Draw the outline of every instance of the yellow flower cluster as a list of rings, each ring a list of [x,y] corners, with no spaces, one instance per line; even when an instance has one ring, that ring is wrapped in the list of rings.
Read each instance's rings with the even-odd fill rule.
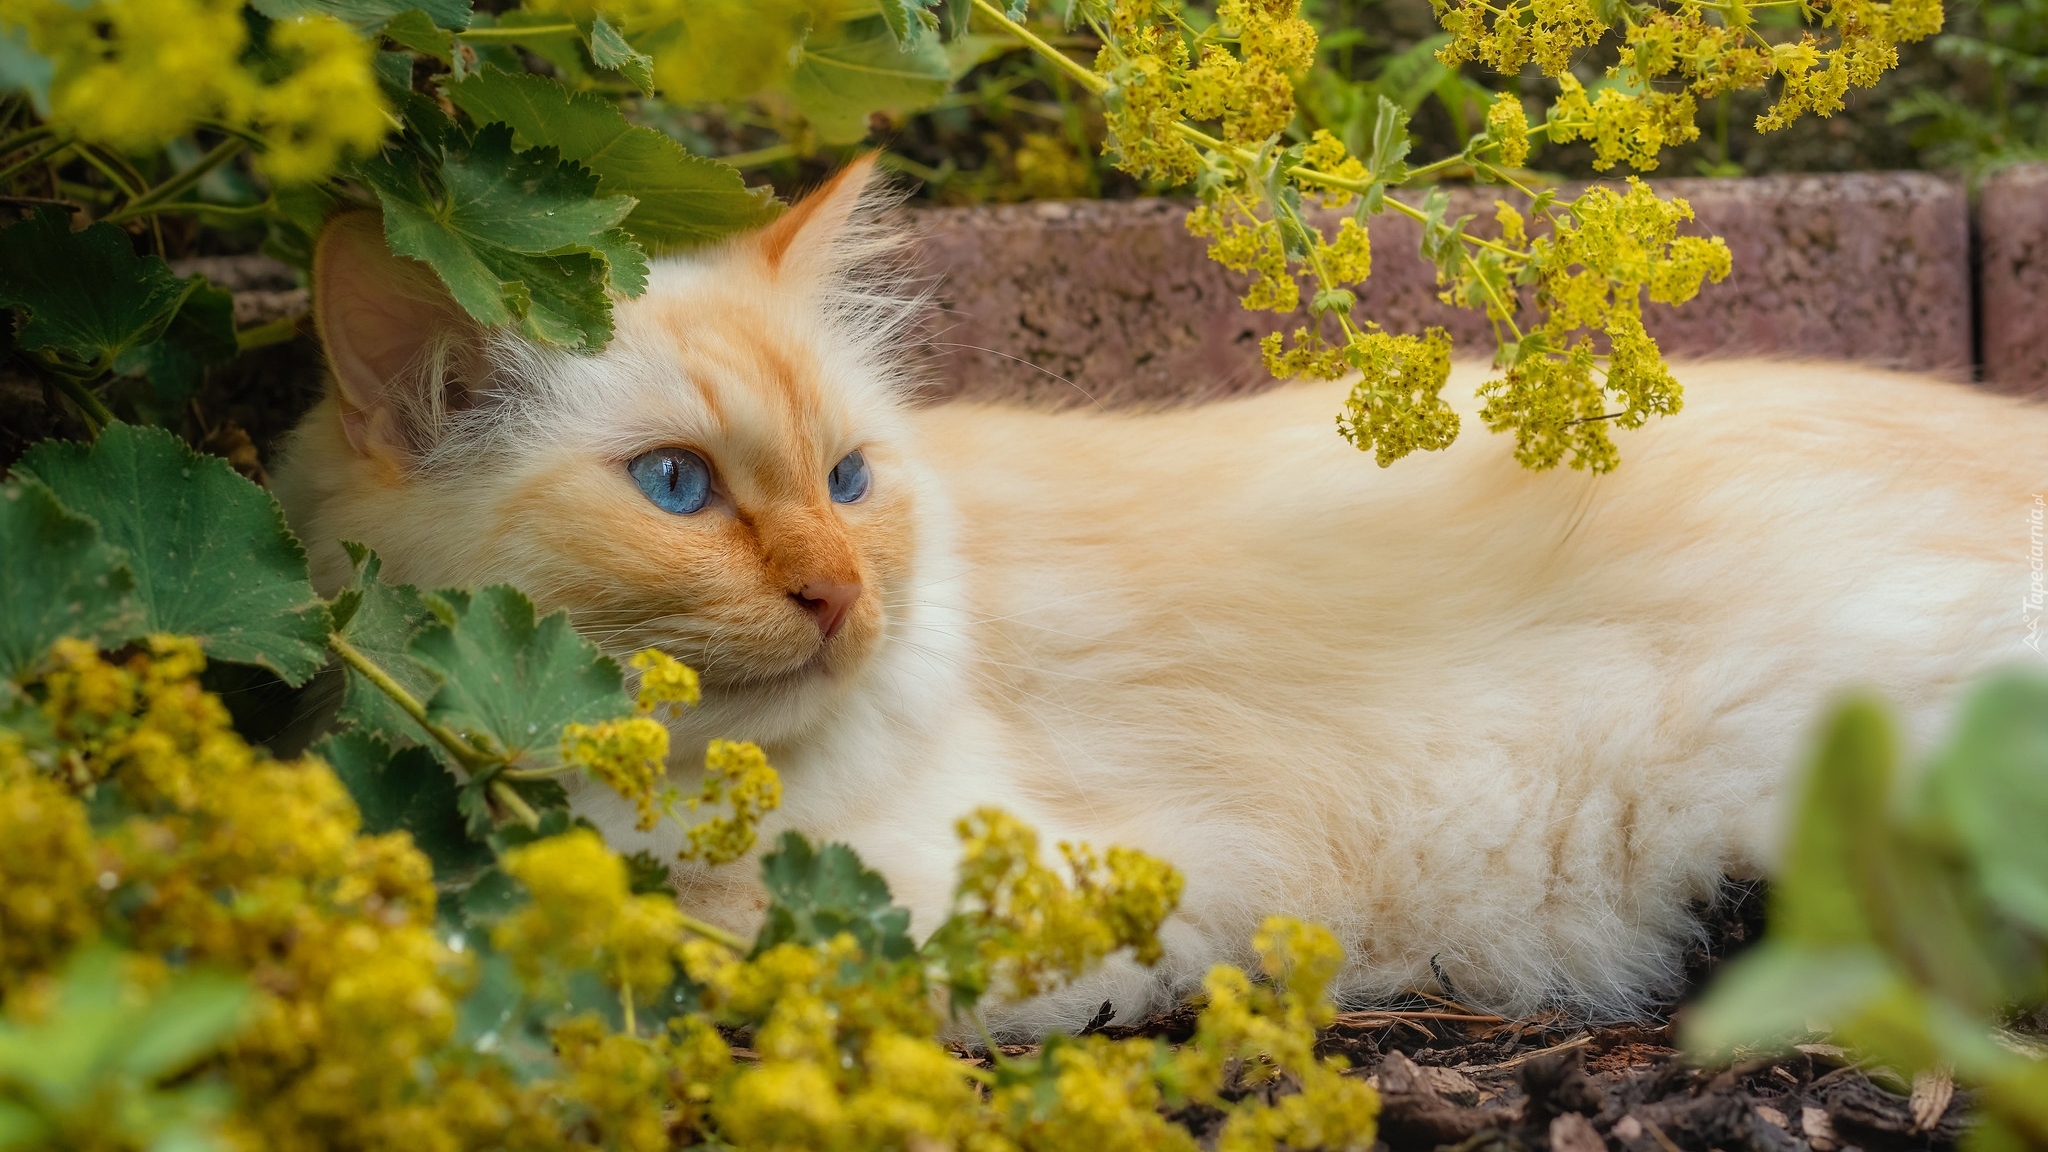
[[[1579,81],[1568,74],[1559,77],[1560,96],[1551,109],[1550,138],[1559,144],[1585,138],[1594,144],[1594,168],[1605,171],[1619,160],[1642,172],[1656,168],[1663,147],[1685,143],[1698,137],[1695,102],[1691,94],[1652,92],[1632,96],[1614,88],[1604,88],[1590,101]]]
[[[1260,218],[1256,211],[1257,201],[1247,194],[1232,190],[1218,193],[1212,201],[1194,207],[1184,221],[1190,234],[1210,239],[1209,257],[1226,268],[1253,274],[1252,284],[1240,301],[1245,309],[1290,312],[1300,303],[1300,287],[1291,270],[1278,222],[1270,218]]]
[[[752,743],[715,739],[710,742],[705,756],[705,774],[698,795],[689,799],[688,806],[693,811],[706,804],[729,803],[732,815],[714,818],[691,827],[682,857],[714,865],[731,863],[741,858],[754,846],[760,819],[781,804],[781,782],[760,748]]]
[[[590,725],[571,723],[562,728],[559,753],[565,763],[579,767],[635,803],[638,814],[638,828],[651,830],[668,811],[658,788],[665,774],[670,742],[670,731],[658,720],[642,715]]]
[[[1303,151],[1303,163],[1310,168],[1349,181],[1364,181],[1370,174],[1363,162],[1350,155],[1344,144],[1326,129],[1316,129]],[[1309,189],[1325,208],[1344,208],[1352,202],[1353,194],[1346,189],[1317,185]]]
[[[1460,417],[1439,395],[1449,375],[1451,342],[1444,329],[1432,326],[1421,336],[1388,334],[1371,325],[1344,349],[1348,362],[1360,375],[1336,420],[1340,434],[1362,450],[1371,447],[1377,464],[1384,468],[1415,450],[1440,450],[1455,440],[1460,428]]]
[[[1116,154],[1119,166],[1143,178],[1168,183],[1185,183],[1204,169],[1200,154],[1178,130],[1183,121],[1219,122],[1225,144],[1255,150],[1288,127],[1294,116],[1294,78],[1312,65],[1317,38],[1313,26],[1299,16],[1299,0],[1220,0],[1214,25],[1203,37],[1197,57],[1175,23],[1161,20],[1160,7],[1149,0],[1115,0],[1108,13],[1107,32],[1094,69],[1110,83],[1105,96],[1108,149]]]
[[[1191,1097],[1209,1104],[1225,1069],[1235,1067],[1241,1085],[1259,1085],[1292,1077],[1301,1090],[1262,1107],[1239,1108],[1226,1122],[1216,1145],[1220,1152],[1250,1152],[1278,1147],[1362,1151],[1372,1145],[1378,1098],[1369,1084],[1344,1075],[1343,1060],[1319,1061],[1313,1053],[1317,1029],[1327,1025],[1335,1013],[1323,991],[1342,963],[1343,951],[1328,930],[1281,916],[1267,919],[1253,941],[1268,983],[1255,985],[1241,969],[1213,968],[1204,984],[1209,999],[1191,1043],[1179,1055]]]
[[[1678,412],[1683,396],[1641,320],[1641,298],[1673,305],[1692,299],[1705,281],[1726,278],[1732,257],[1721,239],[1678,236],[1678,227],[1694,215],[1684,199],[1662,200],[1632,176],[1624,193],[1603,186],[1589,189],[1563,211],[1548,214],[1553,230],[1529,244],[1526,257],[1511,269],[1533,280],[1547,313],[1502,377],[1484,385],[1482,417],[1492,428],[1516,430],[1516,457],[1532,468],[1552,467],[1570,454],[1572,467],[1608,472],[1619,459],[1606,427],[1636,428],[1651,416]],[[1520,215],[1502,204],[1503,229],[1511,236],[1522,234]],[[1610,345],[1603,368],[1586,333],[1602,333]]]
[[[310,182],[331,172],[344,154],[377,148],[388,126],[386,107],[371,70],[375,45],[331,16],[306,15],[271,23],[266,66],[245,60],[249,34],[240,0],[5,0],[0,3],[0,26],[25,28],[32,48],[50,60],[54,71],[49,88],[51,122],[87,140],[137,152],[153,150],[208,121],[256,133],[265,141],[261,163],[271,177],[286,184]]]
[[[1488,110],[1486,119],[1489,136],[1499,144],[1498,162],[1504,167],[1512,169],[1521,167],[1527,159],[1529,149],[1527,117],[1520,98],[1513,93],[1503,92],[1498,95]]]
[[[228,1120],[225,1135],[241,1147],[293,1150],[339,1145],[445,1147],[452,1118],[421,1082],[416,1064],[439,1051],[450,1034],[467,967],[433,932],[434,895],[428,861],[401,835],[358,837],[356,810],[332,773],[317,760],[274,761],[248,747],[231,729],[226,711],[195,679],[203,661],[191,641],[157,637],[143,654],[112,664],[87,643],[60,641],[36,692],[43,732],[19,726],[0,735],[0,995],[11,1015],[31,1010],[60,955],[94,939],[118,940],[145,981],[164,981],[176,967],[245,972],[256,992],[250,1017],[214,1065],[244,1103]],[[89,823],[87,803],[109,818]]]
[[[651,715],[666,706],[696,706],[701,700],[700,680],[696,671],[661,650],[649,648],[636,653],[627,663],[639,674],[635,709],[643,714]]]
[[[575,722],[564,726],[559,742],[562,764],[583,770],[635,803],[641,830],[653,829],[662,818],[673,814],[679,795],[664,785],[671,733],[654,715],[660,710],[697,704],[702,696],[697,672],[658,649],[646,649],[633,656],[628,665],[639,674],[634,716],[587,725]],[[689,829],[681,857],[718,865],[737,860],[753,847],[759,820],[781,804],[780,779],[759,748],[752,743],[712,740],[707,748],[704,777],[697,794],[683,802],[691,812],[709,804],[730,803],[731,815],[712,818]]]
[[[1131,947],[1140,963],[1154,963],[1160,955],[1156,932],[1178,903],[1184,882],[1175,870],[1144,854],[1114,847],[1100,858],[1087,845],[1058,845],[1073,880],[1071,887],[1039,861],[1037,832],[1000,810],[983,808],[956,825],[963,847],[956,890],[956,911],[981,935],[980,954],[1001,994],[1023,999],[1064,984],[1120,949]]]
[[[578,971],[594,971],[626,1000],[648,1003],[665,990],[674,976],[684,921],[672,898],[665,894],[633,895],[624,861],[606,847],[596,832],[577,829],[508,851],[500,861],[505,871],[524,885],[531,900],[492,929],[493,946],[513,958],[523,977],[540,983]]]

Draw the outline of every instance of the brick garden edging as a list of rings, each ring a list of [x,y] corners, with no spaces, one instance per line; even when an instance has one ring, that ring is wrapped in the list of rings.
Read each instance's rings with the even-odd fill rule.
[[[1115,404],[1226,394],[1265,386],[1256,343],[1267,332],[1302,318],[1243,312],[1236,303],[1243,279],[1207,261],[1201,241],[1185,234],[1180,202],[1142,200],[1123,202],[1052,202],[915,212],[925,268],[938,279],[934,394]],[[1647,325],[1674,358],[1750,355],[1832,359],[1970,375],[1973,358],[1971,207],[1962,185],[1925,172],[1657,180],[1660,193],[1684,195],[1695,205],[1697,232],[1725,236],[1734,252],[1735,273],[1680,309],[1648,306]],[[1982,195],[1982,345],[1986,380],[2001,390],[2048,395],[2048,165],[2015,168],[1987,183]],[[1484,318],[1437,302],[1432,269],[1417,255],[1419,225],[1390,213],[1372,221],[1375,271],[1361,292],[1360,315],[1398,333],[1440,323],[1472,354],[1489,347]],[[1475,233],[1491,224],[1496,189],[1459,189],[1452,214],[1475,213]]]
[[[1990,177],[1981,189],[1977,218],[1980,252],[1978,291],[1983,380],[1989,387],[2021,394],[2048,395],[2048,163],[2014,166]]]

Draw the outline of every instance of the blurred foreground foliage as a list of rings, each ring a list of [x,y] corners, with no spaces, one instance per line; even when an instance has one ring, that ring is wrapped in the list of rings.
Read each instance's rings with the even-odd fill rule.
[[[1901,779],[1897,728],[1881,702],[1864,698],[1844,704],[1832,717],[1806,779],[1772,891],[1765,943],[1730,964],[1687,1020],[1688,1045],[1708,1060],[1785,1045],[1813,1033],[1834,1038],[1902,1077],[1946,1073],[1975,1090],[1979,1116],[1968,1146],[1986,1151],[2048,1147],[2048,1059],[2000,1025],[2048,1004],[2048,815],[2048,678],[2030,669],[2007,672],[1976,687],[1945,744],[1917,775]]]

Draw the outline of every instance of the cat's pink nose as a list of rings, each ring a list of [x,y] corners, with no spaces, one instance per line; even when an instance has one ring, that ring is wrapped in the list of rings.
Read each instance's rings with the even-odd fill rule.
[[[803,606],[812,612],[823,639],[829,641],[843,624],[846,614],[861,594],[861,585],[857,582],[814,581],[803,585],[796,597]]]

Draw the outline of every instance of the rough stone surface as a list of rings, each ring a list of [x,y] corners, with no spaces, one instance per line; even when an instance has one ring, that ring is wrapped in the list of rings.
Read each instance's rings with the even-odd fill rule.
[[[2048,397],[2048,163],[2010,167],[1988,179],[1982,188],[1978,212],[1980,255],[1979,299],[1983,377],[1985,384],[2003,392]]]
[[[1203,242],[1184,232],[1182,202],[1144,200],[1121,202],[1044,202],[988,208],[923,210],[915,214],[926,267],[936,278],[935,395],[1021,398],[1044,403],[1146,403],[1229,394],[1267,385],[1256,346],[1267,331],[1301,324],[1301,317],[1243,312],[1236,303],[1245,279],[1206,260]],[[1920,172],[1658,181],[1659,192],[1690,198],[1698,214],[1696,232],[1726,236],[1734,254],[1734,274],[1679,310],[1648,305],[1647,325],[1674,357],[1750,355],[1831,358],[1910,368],[1966,372],[1972,360],[1968,201],[1962,186]],[[1438,302],[1433,269],[1418,256],[1419,225],[1391,212],[1373,220],[1374,273],[1361,292],[1359,315],[1397,333],[1446,326],[1465,355],[1486,355],[1491,337],[1483,316]],[[1488,234],[1498,189],[1462,189],[1453,194],[1453,214],[1475,213],[1474,233]]]

